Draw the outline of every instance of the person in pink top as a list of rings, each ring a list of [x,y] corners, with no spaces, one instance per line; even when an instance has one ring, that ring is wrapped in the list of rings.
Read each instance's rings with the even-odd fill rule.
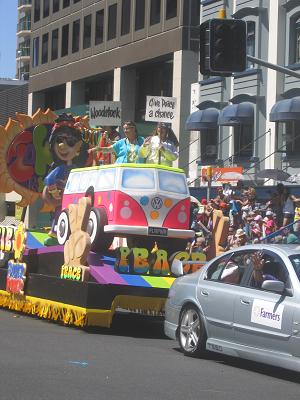
[[[275,224],[273,216],[273,212],[269,210],[266,212],[266,216],[264,219],[265,231],[265,235],[267,236],[275,231]]]

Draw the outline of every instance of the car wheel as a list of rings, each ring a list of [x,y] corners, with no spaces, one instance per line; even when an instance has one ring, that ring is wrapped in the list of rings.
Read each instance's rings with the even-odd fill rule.
[[[87,232],[90,236],[91,240],[91,250],[95,252],[103,252],[108,250],[111,245],[114,237],[110,234],[104,233],[104,226],[107,225],[107,216],[105,210],[103,209],[92,208],[90,212],[88,224],[87,228]]]
[[[64,245],[70,235],[70,225],[69,223],[68,212],[63,210],[59,216],[57,223],[57,238],[58,242],[60,245]]]
[[[202,355],[205,351],[206,341],[207,337],[205,328],[202,317],[197,308],[193,305],[185,306],[181,313],[179,327],[178,336],[180,347],[184,354],[190,356],[198,356]]]

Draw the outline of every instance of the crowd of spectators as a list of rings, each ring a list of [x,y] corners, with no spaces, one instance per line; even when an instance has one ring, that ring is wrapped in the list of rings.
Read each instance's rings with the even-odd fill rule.
[[[257,199],[255,187],[244,187],[241,181],[234,187],[226,184],[219,188],[216,197],[208,200],[204,197],[198,202],[195,201],[191,203],[191,227],[195,232],[195,238],[193,242],[188,244],[188,250],[192,252],[202,250],[206,251],[213,227],[213,210],[221,210],[224,216],[229,217],[229,231],[227,239],[227,243],[223,244],[226,250],[252,243],[300,243],[300,200],[290,193],[289,188],[279,182],[275,189],[268,192],[269,197],[266,202],[261,202]]]

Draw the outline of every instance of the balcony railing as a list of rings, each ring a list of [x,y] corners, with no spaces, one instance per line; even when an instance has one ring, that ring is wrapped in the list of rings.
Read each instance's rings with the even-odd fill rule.
[[[24,65],[26,66],[21,67],[19,71],[19,78],[23,80],[28,80],[29,78],[29,65]]]
[[[30,56],[30,47],[22,47],[24,48],[19,48],[16,53],[16,56],[19,57],[25,57]]]
[[[31,21],[29,20],[23,20],[23,21],[21,20],[18,24],[18,32],[23,31],[30,31],[31,29]]]
[[[18,0],[18,7],[29,5],[33,4],[32,3],[32,0]]]

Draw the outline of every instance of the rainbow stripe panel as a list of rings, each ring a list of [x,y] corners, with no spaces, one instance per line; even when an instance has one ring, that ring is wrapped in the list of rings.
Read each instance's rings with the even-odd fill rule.
[[[90,266],[90,273],[97,282],[101,284],[109,284],[130,286],[147,287],[169,289],[176,278],[170,277],[150,276],[144,275],[140,275],[120,274],[115,271],[112,265],[105,264],[101,266]]]

